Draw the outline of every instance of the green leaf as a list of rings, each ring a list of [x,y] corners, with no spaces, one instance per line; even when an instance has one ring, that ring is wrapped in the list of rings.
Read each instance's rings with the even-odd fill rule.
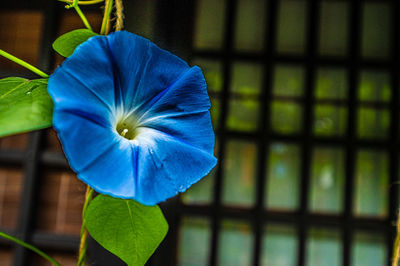
[[[53,103],[52,100],[47,92],[47,85],[48,79],[41,79],[29,80],[17,77],[10,77],[8,78],[0,79],[0,137],[39,129],[51,126],[52,122]]]
[[[127,200],[115,198],[100,194],[90,204],[85,214],[84,222],[91,236],[100,244],[105,248],[120,258],[129,265],[144,265],[164,238],[168,230],[168,225],[159,207],[157,206],[145,206],[132,200]]]
[[[73,54],[73,53],[77,46],[89,39],[89,38],[97,35],[97,34],[90,30],[86,29],[78,29],[67,33],[61,36],[54,41],[53,45],[53,49],[61,55],[65,57],[68,57]]]

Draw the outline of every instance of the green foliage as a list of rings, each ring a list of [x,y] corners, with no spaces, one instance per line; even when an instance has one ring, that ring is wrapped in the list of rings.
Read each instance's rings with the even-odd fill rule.
[[[73,54],[73,53],[77,46],[89,39],[89,38],[97,35],[97,34],[87,29],[77,29],[79,30],[74,30],[63,35],[56,39],[53,44],[53,49],[61,55],[65,57],[68,57]]]
[[[28,80],[23,78],[15,77],[9,77],[0,80],[0,137],[39,129],[51,126],[52,124],[52,118],[53,104],[51,99],[47,92],[47,79]]]
[[[104,195],[98,195],[90,204],[85,214],[84,221],[87,228],[91,236],[100,244],[105,248],[120,258],[129,265],[144,265],[164,238],[168,230],[168,225],[159,207],[157,206],[145,206],[132,200],[119,199]]]

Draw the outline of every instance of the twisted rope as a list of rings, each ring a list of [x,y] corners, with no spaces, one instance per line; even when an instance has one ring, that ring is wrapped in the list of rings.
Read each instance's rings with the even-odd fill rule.
[[[398,212],[397,225],[397,234],[395,240],[393,249],[392,266],[398,266],[398,264],[400,256],[400,211]]]
[[[393,249],[393,253],[392,266],[397,266],[399,265],[400,251],[400,210],[399,213],[397,217],[397,233],[396,238],[394,242]]]
[[[123,23],[124,18],[123,9],[124,9],[123,5],[122,0],[115,0],[116,16],[115,30],[118,31],[122,30],[124,26]]]

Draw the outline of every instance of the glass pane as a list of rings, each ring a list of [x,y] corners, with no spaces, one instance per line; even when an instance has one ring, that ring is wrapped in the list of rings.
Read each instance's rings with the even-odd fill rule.
[[[263,242],[261,264],[263,266],[295,266],[297,262],[297,243],[296,232],[294,228],[286,226],[278,225],[268,225],[265,230],[263,238]]]
[[[277,36],[277,51],[280,53],[300,53],[304,52],[305,48],[306,40],[306,28],[307,6],[306,1],[298,0],[280,0],[279,6]]]
[[[260,94],[262,83],[262,66],[258,64],[238,63],[234,63],[233,68],[232,83],[231,94],[227,124],[228,128],[235,130],[249,131],[253,131],[257,129],[259,103],[257,95]]]
[[[245,63],[237,62],[233,64],[232,82],[231,89],[231,93],[236,93],[244,95],[259,95],[261,91],[262,82],[263,76],[263,70],[262,65],[258,64]]]
[[[347,54],[348,34],[349,10],[348,3],[341,2],[323,1],[321,3],[320,25],[319,30],[319,50],[320,54],[325,55],[329,55],[338,56]]]
[[[391,10],[388,4],[384,3],[371,3],[367,2],[364,3],[362,19],[362,56],[372,58],[385,58],[389,56],[390,52],[390,43],[391,23],[390,25],[391,17]]]
[[[204,74],[205,78],[207,82],[207,88],[209,92],[221,92],[222,88],[223,81],[222,74],[222,66],[221,62],[214,60],[205,59],[201,58],[197,58],[193,60],[191,65],[198,65],[202,70]]]
[[[214,129],[216,129],[220,126],[222,126],[219,124],[220,114],[221,102],[219,98],[216,98],[212,96],[210,98],[211,106],[210,110],[211,118]]]
[[[220,93],[222,89],[223,80],[222,79],[222,66],[220,62],[215,60],[210,60],[201,58],[197,58],[192,61],[192,65],[196,65],[200,66],[204,74],[205,78],[207,82],[207,89],[209,92],[211,104],[211,108],[210,109],[212,121],[215,129],[219,126],[220,104]]]
[[[302,126],[302,106],[299,104],[290,102],[278,101],[273,101],[271,106],[272,110],[271,117],[271,126],[274,131],[280,133],[286,134],[297,133],[301,130]]]
[[[259,111],[259,102],[252,97],[251,98],[245,97],[241,97],[238,99],[230,99],[229,108],[229,113],[227,121],[227,126],[229,129],[243,131],[256,131],[258,127],[258,123],[259,117],[258,115]]]
[[[313,153],[311,182],[310,205],[310,210],[317,212],[339,212],[342,210],[342,206],[344,195],[345,172],[344,167],[344,154],[343,150],[335,148],[316,148]]]
[[[348,82],[346,72],[344,69],[320,68],[317,72],[317,79],[316,84],[315,95],[317,99],[346,99],[348,91]]]
[[[355,214],[361,216],[387,216],[387,207],[389,187],[388,186],[389,179],[388,174],[388,159],[386,153],[375,151],[360,151],[357,155],[357,168],[355,184]]]
[[[66,234],[79,235],[81,226],[81,214],[84,200],[85,190],[85,184],[80,181],[76,176],[76,175],[70,172],[47,171],[41,181],[41,190],[39,202],[41,207],[37,216],[36,226],[38,230],[61,234]]]
[[[347,53],[347,41],[349,21],[349,7],[348,3],[340,2],[326,1],[322,1],[321,4],[320,27],[319,28],[319,50],[320,54],[325,55],[342,56]]]
[[[251,265],[253,250],[253,237],[251,233],[251,227],[246,223],[238,222],[229,220],[225,220],[222,224],[222,230],[220,236],[219,249],[220,253],[218,257],[218,265],[241,266]]]
[[[390,78],[389,74],[384,72],[380,72],[362,71],[360,81],[358,92],[358,96],[361,101],[379,101],[386,102],[390,101],[391,97],[391,93]]]
[[[255,185],[254,181],[256,172],[256,157],[257,151],[256,146],[253,142],[237,141],[229,141],[227,144],[227,148],[225,157],[224,168],[223,197],[223,201],[225,204],[240,205],[248,206],[253,204],[255,196],[254,195]]]
[[[33,65],[38,65],[38,54],[39,50],[41,33],[43,24],[42,24],[43,16],[41,12],[33,11],[0,11],[0,46],[2,50],[6,51],[23,60]],[[27,71],[26,69],[3,57],[0,57],[0,69],[10,71],[14,70],[23,71]]]
[[[215,49],[221,48],[223,43],[224,28],[225,16],[225,9],[226,1],[224,0],[219,1],[209,0],[197,0],[196,19],[194,37],[194,47],[197,48],[204,49],[208,48]]]
[[[340,136],[344,135],[346,131],[347,119],[347,108],[333,105],[329,105],[317,104],[315,107],[315,111],[314,132],[316,135],[323,136]]]
[[[360,107],[358,111],[358,135],[362,138],[383,138],[387,137],[390,124],[390,115],[389,111],[385,110],[379,110],[372,108]]]
[[[365,232],[356,232],[352,252],[352,266],[382,266],[387,265],[387,249],[385,243],[385,238],[382,236],[374,234],[369,234]]]
[[[214,189],[215,178],[217,167],[214,167],[209,174],[202,179],[197,183],[191,186],[186,192],[182,194],[182,201],[187,204],[210,204],[212,201]],[[214,148],[214,154],[217,155],[218,153],[218,145],[216,141]]]
[[[342,258],[342,254],[339,234],[337,231],[320,229],[312,229],[309,233],[309,238],[307,242],[306,265],[309,266],[337,266],[341,265]]]
[[[298,207],[299,201],[300,168],[301,159],[299,146],[295,145],[280,143],[273,143],[270,147],[268,162],[268,172],[266,188],[267,193],[265,199],[267,207],[273,209],[294,209]]]
[[[180,228],[179,255],[179,265],[184,266],[204,266],[208,265],[209,256],[210,252],[209,248],[211,244],[211,235],[210,222],[203,218],[186,217],[182,219],[182,224]]]
[[[211,172],[197,183],[191,186],[186,192],[182,194],[182,201],[187,204],[209,204],[212,202],[212,198],[214,186],[215,175],[216,171],[216,166],[215,168],[211,170]]]
[[[302,96],[304,91],[304,68],[297,66],[280,65],[275,67],[274,77],[273,94],[277,96]]]
[[[265,8],[266,0],[239,0],[238,3],[235,34],[235,48],[238,50],[262,50],[265,33],[266,22],[265,13]]]
[[[18,217],[20,201],[20,196],[22,191],[23,183],[23,175],[22,171],[17,169],[13,169],[1,168],[0,171],[0,228],[5,228],[14,229],[16,226]]]

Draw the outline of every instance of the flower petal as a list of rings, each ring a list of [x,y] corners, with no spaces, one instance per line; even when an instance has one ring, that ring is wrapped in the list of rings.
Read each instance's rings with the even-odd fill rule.
[[[55,112],[55,122],[54,126],[57,131],[62,143],[64,151],[72,169],[77,173],[79,178],[98,192],[121,198],[133,198],[135,189],[134,183],[135,165],[132,158],[132,143],[118,135],[112,128],[106,127],[95,120],[98,118],[85,116],[79,113],[75,110],[66,110]]]
[[[135,193],[136,189],[135,181],[136,167],[136,147],[129,141],[124,139],[118,142],[105,152],[89,165],[83,169],[78,173],[78,177],[99,193],[106,194],[115,197],[129,199],[136,197]]]
[[[137,169],[136,192],[134,199],[145,205],[153,205],[165,200],[175,195],[179,192],[183,192],[194,183],[198,181],[207,174],[216,165],[216,160],[213,155],[171,136],[150,128],[141,128],[140,133],[137,138],[139,150],[137,158],[138,165]]]
[[[172,84],[167,88],[154,97],[141,108],[138,112],[141,116],[139,124],[141,120],[145,124],[147,119],[151,119],[156,116],[160,116],[170,114],[180,114],[209,111],[207,110],[211,107],[206,87],[207,87],[204,77],[200,68],[196,66],[189,69]]]
[[[166,134],[174,137],[197,148],[202,149],[209,154],[213,154],[215,138],[212,127],[210,113],[207,111],[197,113],[181,114],[168,114],[160,116],[156,116],[153,118],[146,121],[142,126],[153,128]]]
[[[113,66],[110,63],[108,48],[106,38],[95,36],[77,47],[74,53],[62,63],[50,77],[49,82],[48,90],[54,101],[56,106],[60,109],[65,107],[70,108],[80,103],[84,104],[88,103],[97,108],[102,108],[111,112],[115,109],[114,78]]]
[[[183,60],[172,54],[160,48],[146,39],[125,31],[120,31],[109,34],[107,37],[118,77],[120,81],[120,87],[125,109],[132,110],[153,98],[166,88],[176,81],[189,67]]]
[[[86,167],[98,158],[102,154],[115,145],[118,140],[119,135],[116,135],[111,127],[107,125],[105,121],[100,117],[80,111],[71,109],[72,110],[55,110],[53,117],[53,123],[54,127],[57,132],[62,144],[63,149],[72,169],[77,172]]]

